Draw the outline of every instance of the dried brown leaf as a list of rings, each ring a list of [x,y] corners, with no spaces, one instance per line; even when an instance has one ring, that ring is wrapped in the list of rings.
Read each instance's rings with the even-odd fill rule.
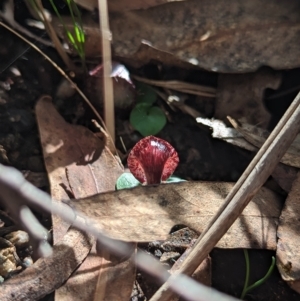
[[[68,194],[72,194],[76,198],[86,197],[98,193],[114,190],[116,180],[124,170],[118,161],[110,152],[106,145],[106,140],[101,140],[86,128],[79,126],[69,124],[63,120],[52,104],[50,97],[43,97],[37,103],[36,110],[44,156],[46,166],[51,185],[51,193],[53,198],[57,200],[68,199]],[[56,291],[56,299],[65,301],[70,300],[96,300],[98,291],[97,286],[99,274],[109,273],[114,275],[119,268],[120,264],[119,260],[111,260],[108,268],[105,264],[103,267],[104,258],[97,255],[95,244],[90,254],[72,277],[67,282],[67,283]],[[127,274],[123,273],[123,277],[120,276],[118,281],[123,284],[122,289],[122,293],[129,298],[135,277],[135,267],[132,259],[124,260],[123,265],[127,265]],[[64,236],[69,226],[56,217],[53,217],[53,223],[54,241],[57,242]],[[106,286],[104,292],[110,292],[113,282],[104,282],[101,287]],[[88,248],[80,244],[75,247],[85,249],[86,256],[90,251],[90,247]],[[66,233],[71,234],[78,235],[78,230],[71,229]],[[64,263],[59,268],[65,269]]]
[[[200,233],[204,228],[223,202],[225,197],[233,187],[233,183],[201,182],[186,182],[181,183],[161,185],[154,187],[142,187],[97,195],[72,202],[73,208],[82,212],[92,220],[93,225],[113,238],[126,241],[146,242],[156,240],[164,240],[172,227],[177,224],[183,224]],[[224,237],[220,240],[217,246],[224,248],[259,248],[276,249],[276,227],[281,208],[280,198],[274,193],[266,188],[262,188]]]

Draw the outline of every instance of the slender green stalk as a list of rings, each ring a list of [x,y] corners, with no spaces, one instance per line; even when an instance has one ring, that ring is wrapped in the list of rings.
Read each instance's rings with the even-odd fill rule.
[[[247,249],[243,249],[245,258],[246,268],[246,272],[244,285],[242,293],[240,298],[243,299],[247,292],[248,284],[249,286],[250,269],[250,264],[248,251]]]
[[[272,256],[272,261],[271,265],[268,270],[265,276],[257,281],[253,284],[249,286],[248,287],[249,282],[250,272],[250,263],[248,251],[247,249],[243,249],[244,253],[246,265],[246,274],[244,286],[242,293],[240,298],[243,299],[248,292],[261,285],[269,278],[274,269],[275,265],[275,258],[276,257]]]
[[[74,33],[72,35],[72,33],[66,26],[53,0],[49,0],[55,13],[59,19],[62,25],[69,40],[77,52],[81,59],[83,67],[85,68],[85,50],[84,52],[85,37],[83,29],[83,25],[80,12],[76,4],[73,0],[67,0],[67,4],[69,9],[73,24],[74,29]]]
[[[247,292],[245,293],[247,293],[251,290],[259,286],[265,282],[270,276],[274,269],[275,265],[275,258],[276,257],[272,256],[272,261],[271,266],[270,266],[268,271],[264,277],[257,281],[253,284],[247,288]]]
[[[76,36],[75,42],[77,46],[77,50],[82,60],[85,60],[85,55],[84,48],[85,38],[83,30],[83,26],[80,12],[76,4],[73,0],[67,0],[67,3],[74,26],[74,30],[75,38]]]

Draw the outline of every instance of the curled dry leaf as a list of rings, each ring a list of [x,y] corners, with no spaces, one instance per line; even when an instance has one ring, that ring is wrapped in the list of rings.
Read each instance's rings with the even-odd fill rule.
[[[106,146],[106,139],[100,139],[85,127],[68,124],[59,114],[52,103],[50,97],[44,95],[37,103],[36,108],[36,112],[43,151],[45,163],[51,185],[51,194],[54,199],[59,200],[69,199],[70,194],[78,198],[96,194],[101,192],[114,190],[114,186],[117,179],[123,171],[123,168],[118,161],[110,152]],[[70,226],[62,224],[53,217],[53,223],[54,241],[55,243],[61,239]]]
[[[69,199],[70,194],[78,198],[106,191],[114,190],[114,186],[117,179],[123,171],[123,168],[119,162],[110,152],[106,146],[106,139],[100,139],[93,133],[84,127],[67,123],[59,114],[51,102],[51,98],[47,96],[43,96],[38,102],[36,106],[36,111],[43,150],[45,163],[51,185],[51,194],[54,199],[59,200],[64,200]],[[68,228],[64,228],[54,220],[53,219],[54,242],[62,238]]]

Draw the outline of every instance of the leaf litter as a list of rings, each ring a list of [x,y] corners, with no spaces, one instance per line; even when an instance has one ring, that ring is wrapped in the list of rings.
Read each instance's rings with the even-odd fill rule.
[[[159,237],[165,237],[168,230],[177,223],[182,222],[199,232],[209,220],[215,209],[211,205],[217,198],[221,202],[229,191],[229,183],[222,184],[218,183],[183,183],[179,185],[162,185],[158,187],[140,187],[135,190],[121,192],[97,193],[115,190],[110,177],[105,181],[110,172],[107,170],[114,166],[116,174],[122,173],[122,168],[112,155],[106,148],[105,138],[101,143],[93,141],[90,148],[90,141],[81,144],[77,142],[87,135],[88,140],[94,139],[86,131],[74,140],[74,145],[67,145],[69,155],[71,149],[76,154],[71,163],[66,160],[66,155],[61,150],[66,146],[60,142],[68,141],[78,130],[74,131],[66,130],[67,126],[62,124],[59,117],[57,124],[68,133],[64,138],[50,143],[50,150],[47,139],[54,134],[45,134],[44,140],[45,162],[50,175],[52,196],[58,195],[57,199],[69,199],[70,196],[79,199],[71,203],[73,207],[93,218],[95,224],[109,232],[113,237],[130,241],[147,241],[152,234],[152,239]],[[291,6],[287,9],[277,3],[275,7],[268,6],[268,12],[280,11],[279,16],[277,12],[267,18],[264,15],[260,16],[255,10],[255,4],[242,4],[232,3],[228,8],[229,15],[236,21],[236,28],[228,28],[228,32],[224,34],[221,19],[213,20],[217,25],[201,36],[200,40],[189,42],[190,36],[186,34],[185,30],[191,31],[191,27],[184,25],[180,30],[166,22],[178,22],[177,18],[182,18],[181,14],[174,18],[167,18],[176,6],[179,12],[185,8],[189,11],[195,5],[195,1],[189,1],[185,3],[173,3],[169,5],[155,7],[141,13],[148,21],[147,26],[141,30],[141,36],[133,38],[129,36],[130,32],[119,32],[121,21],[128,20],[129,28],[134,24],[141,24],[136,12],[118,14],[112,17],[113,23],[113,33],[116,38],[114,45],[117,54],[126,58],[134,57],[137,61],[144,62],[164,53],[170,57],[175,54],[173,63],[179,58],[184,62],[196,64],[209,70],[228,72],[253,71],[261,65],[268,65],[278,69],[300,66],[298,60],[293,58],[294,51],[287,59],[273,59],[282,54],[286,45],[292,45],[297,36],[297,26],[290,21],[297,17],[289,10],[292,5],[294,10],[298,3],[290,1]],[[252,151],[258,151],[268,135],[266,128],[270,120],[270,116],[263,106],[262,99],[263,90],[267,87],[278,88],[281,76],[273,72],[262,70],[256,73],[245,75],[220,76],[219,80],[217,109],[215,117],[224,118],[229,115],[235,118],[246,117],[246,121],[238,123],[231,119],[237,130],[232,129],[226,130],[225,139]],[[221,241],[219,246],[229,248],[238,246],[259,247],[275,249],[276,241],[276,226],[281,206],[281,200],[275,194],[266,196],[258,194],[259,201],[276,200],[276,213],[269,211],[265,216],[260,215],[262,207],[257,211],[249,211],[249,217],[246,210],[237,222],[237,233],[234,227],[224,236],[225,242]],[[289,252],[279,251],[292,249],[291,242],[282,240],[281,250],[277,251],[278,260],[283,261],[281,272],[294,289],[298,290],[297,265],[292,270],[293,264]],[[287,26],[290,33],[284,37],[287,41],[281,44],[281,48],[275,50],[271,47],[265,47],[255,55],[256,60],[251,60],[258,44],[260,48],[264,39],[268,36],[275,40]],[[277,178],[282,178],[282,187],[288,192],[291,188],[291,184],[298,169],[290,169],[281,164],[276,169],[273,174],[277,173]],[[186,186],[189,191],[206,191],[208,203],[201,200],[199,203],[195,201],[196,197],[188,197],[180,195],[181,199],[175,197],[179,192],[175,189]],[[189,213],[181,215],[169,209],[169,204],[174,205],[174,197],[177,202],[175,206],[188,208],[194,212],[204,214],[204,224],[197,220],[196,214],[189,217]],[[162,43],[164,30],[159,30],[165,26],[185,35],[181,44],[175,39]],[[54,239],[58,242],[68,238],[67,229],[70,227],[58,219]],[[284,163],[298,167],[298,154],[297,147],[292,147],[290,153],[284,157]],[[208,17],[214,10],[214,17],[218,18],[221,4],[212,6],[204,1],[202,9]],[[135,273],[129,258],[122,263],[117,262],[114,268],[128,271],[125,277]],[[237,37],[245,32],[245,28],[248,41],[254,35],[259,41],[253,42],[254,47],[250,50]],[[288,206],[294,206],[286,202],[285,212],[283,210],[280,237],[287,235],[284,223],[289,219],[284,216],[288,213]],[[99,177],[93,164],[100,158],[107,162],[101,161],[99,171],[106,169],[105,173],[100,172],[101,185],[94,179]],[[249,93],[241,100],[239,96],[235,97],[234,89],[249,89]],[[232,48],[239,48],[238,54],[235,58],[227,51],[226,42],[231,43]],[[152,221],[151,217],[157,215],[166,227],[157,231],[158,226]],[[98,278],[97,288],[101,291],[109,290],[112,286],[107,285]],[[151,222],[148,226],[134,216],[137,212],[142,217],[149,217]],[[134,8],[125,2],[118,8],[121,12]],[[276,18],[288,15],[289,20],[284,24],[279,24]],[[148,207],[148,198],[157,200],[152,212]],[[242,18],[243,13],[251,17],[250,9],[256,15],[252,24],[248,18]],[[256,226],[267,226],[263,221],[270,225],[270,229],[257,232]],[[209,58],[199,62],[194,50]],[[203,29],[211,27],[207,20],[198,16],[199,20],[204,20]],[[138,192],[146,202],[145,204],[134,199]],[[129,210],[134,208],[134,215],[124,209],[126,203],[131,204]],[[127,226],[123,234],[121,233],[120,218]],[[212,55],[210,46],[224,52]],[[102,202],[106,205],[112,203],[107,215],[102,216],[106,209]],[[128,216],[120,216],[113,211],[116,207],[119,212],[128,213]],[[86,252],[90,249],[92,241],[90,237],[85,237],[88,242]],[[142,40],[143,33],[149,37],[154,37],[153,41]],[[124,204],[120,204],[113,201],[115,197],[120,197]],[[140,3],[134,1],[133,6],[138,9],[143,8]],[[162,15],[166,16],[164,22],[157,22],[157,18]],[[201,123],[214,124],[217,120],[210,122],[202,118]],[[257,111],[250,103],[254,99],[253,105],[259,108],[259,114],[255,115]],[[154,24],[153,31],[150,35],[148,25]],[[233,14],[236,8],[242,9],[239,14]],[[104,222],[99,223],[99,218],[96,214],[103,217]],[[277,31],[270,35],[270,30],[275,27]],[[109,263],[104,256],[101,264]],[[194,204],[195,208],[191,208],[185,202]],[[223,191],[216,198],[215,191]],[[73,298],[82,291],[74,291]],[[236,79],[241,79],[240,85],[236,85]],[[86,208],[85,200],[92,207]],[[59,153],[59,161],[53,158]],[[212,207],[211,211],[206,211],[202,209]],[[293,188],[291,195],[298,193]],[[262,30],[257,34],[256,26]],[[210,55],[204,55],[209,48]],[[157,5],[151,2],[148,7]],[[229,234],[238,238],[234,240]],[[93,214],[92,208],[97,208]],[[112,299],[117,300],[116,294]],[[45,112],[43,118],[47,120]],[[174,219],[175,214],[180,217]],[[78,232],[77,240],[81,236]],[[246,240],[239,239],[246,236]],[[48,132],[44,126],[43,131]],[[228,100],[232,106],[228,106]],[[85,198],[87,192],[89,197]]]
[[[95,140],[95,138],[84,129],[83,134],[94,142],[81,147],[77,142],[84,143],[80,130],[75,125],[76,135],[72,130],[72,126],[63,121],[52,105],[49,98],[43,97],[37,105],[37,112],[43,148],[45,152],[45,162],[48,169],[51,183],[51,188],[54,193],[53,197],[63,195],[62,199],[66,199],[67,191],[72,193],[78,200],[70,201],[72,208],[85,214],[93,220],[94,224],[113,238],[129,241],[144,242],[166,239],[169,231],[175,224],[185,224],[200,233],[221,204],[224,198],[233,185],[229,183],[184,183],[187,187],[168,184],[155,187],[139,187],[140,191],[128,190],[103,194],[98,194],[103,189],[113,190],[116,178],[109,179],[100,183],[105,186],[100,188],[95,184],[94,163],[105,154],[105,142]],[[240,218],[227,233],[217,246],[225,248],[247,247],[276,249],[276,226],[281,206],[281,200],[273,193],[264,188],[258,196],[258,200],[251,203]],[[105,256],[100,260],[85,265],[86,260],[81,266],[79,271],[84,270],[86,265],[91,269],[91,264],[100,265],[100,277],[87,278],[87,276],[70,278],[66,285],[57,290],[56,295],[64,300],[75,299],[77,294],[81,296],[86,292],[88,297],[92,293],[85,288],[82,292],[81,284],[94,279],[94,287],[97,292],[102,291],[105,286],[107,294],[113,294],[115,278],[103,277],[103,275],[110,275],[110,272],[105,270]],[[128,276],[136,274],[132,260],[121,262],[117,262],[111,270],[115,275],[118,269],[122,270],[128,284],[122,291],[129,293],[134,279]],[[119,163],[110,152],[105,155],[111,158],[100,162],[100,171],[108,164],[116,169],[116,175],[123,173]],[[65,155],[61,148],[72,149],[75,156],[73,158]],[[90,197],[80,200],[84,193],[88,193]],[[95,149],[100,146],[101,153]],[[61,232],[61,226],[58,221],[58,227]],[[100,174],[107,176],[108,172]],[[199,201],[199,195],[204,196]],[[57,158],[59,163],[54,163]],[[113,184],[109,188],[109,182]],[[111,282],[106,280],[111,278]],[[76,148],[80,150],[76,152]]]

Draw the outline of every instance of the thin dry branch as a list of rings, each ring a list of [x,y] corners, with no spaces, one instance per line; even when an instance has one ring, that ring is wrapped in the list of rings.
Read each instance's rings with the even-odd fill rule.
[[[196,242],[195,246],[178,271],[180,273],[191,275],[196,269],[231,226],[267,179],[295,138],[299,131],[300,125],[300,92],[294,100],[278,124],[257,154],[241,177],[227,197],[223,205],[203,232]],[[170,278],[157,292],[149,301],[166,301],[171,299],[174,293],[171,290],[172,283]]]
[[[159,87],[170,89],[184,93],[201,96],[212,98],[216,98],[216,89],[212,87],[194,84],[175,80],[171,81],[163,81],[153,80],[141,77],[135,75],[131,75],[131,77],[141,82]]]
[[[104,92],[104,119],[109,133],[112,139],[112,142],[115,143],[115,122],[114,103],[113,84],[111,76],[112,69],[111,54],[111,44],[110,46],[111,38],[111,33],[109,29],[109,25],[107,4],[107,0],[101,0],[103,1],[98,0],[100,26],[102,41],[102,54],[103,74],[104,84],[103,82]]]

